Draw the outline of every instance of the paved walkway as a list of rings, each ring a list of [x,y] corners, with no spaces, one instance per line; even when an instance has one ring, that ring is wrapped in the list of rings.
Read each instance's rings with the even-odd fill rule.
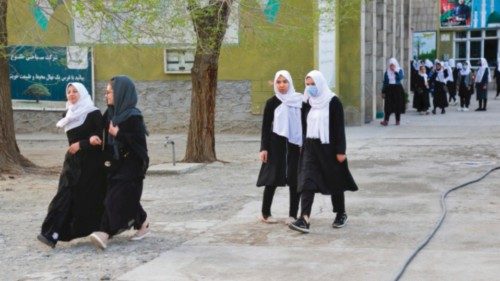
[[[444,115],[419,116],[413,110],[402,117],[402,126],[396,127],[392,118],[390,127],[383,128],[377,124],[348,128],[348,154],[354,176],[362,189],[355,193],[347,193],[346,202],[350,220],[347,227],[340,229],[331,229],[332,215],[329,197],[317,196],[314,207],[310,234],[304,235],[289,230],[284,224],[265,225],[256,221],[260,208],[260,195],[248,200],[234,215],[217,222],[203,220],[203,214],[185,223],[202,233],[177,247],[163,253],[159,257],[120,276],[118,280],[392,280],[406,258],[433,227],[440,214],[439,197],[444,190],[478,177],[491,168],[500,164],[498,160],[500,149],[500,100],[490,99],[487,112],[458,112],[452,105]],[[449,201],[449,215],[436,237],[411,265],[403,280],[500,280],[500,171],[481,182],[451,195]],[[277,192],[273,207],[273,215],[283,220],[287,217],[288,197],[286,189],[282,188]],[[473,100],[472,110],[477,106]]]

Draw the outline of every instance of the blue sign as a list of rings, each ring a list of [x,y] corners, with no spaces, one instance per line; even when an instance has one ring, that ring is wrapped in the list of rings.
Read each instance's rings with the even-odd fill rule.
[[[66,101],[66,85],[71,82],[79,82],[83,84],[92,96],[92,57],[89,48],[71,47],[46,47],[24,46],[9,46],[9,74],[12,100],[25,100]]]

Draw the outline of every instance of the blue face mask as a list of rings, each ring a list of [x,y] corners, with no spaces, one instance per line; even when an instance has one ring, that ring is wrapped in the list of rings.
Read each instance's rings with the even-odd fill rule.
[[[319,92],[317,87],[314,85],[309,85],[311,86],[307,86],[307,90],[308,94],[312,97],[316,97],[319,96]]]

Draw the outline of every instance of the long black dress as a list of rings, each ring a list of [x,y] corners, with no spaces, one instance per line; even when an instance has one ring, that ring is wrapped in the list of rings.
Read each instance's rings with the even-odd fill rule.
[[[88,114],[83,124],[66,132],[69,144],[79,142],[80,146],[80,150],[75,154],[66,153],[62,171],[60,177],[58,190],[51,202],[48,209],[48,213],[42,225],[41,234],[50,240],[55,242],[60,241],[69,241],[75,238],[86,236],[99,229],[104,208],[103,203],[106,190],[105,172],[102,165],[101,146],[91,146],[89,142],[89,138],[94,135],[101,135],[103,127],[102,120],[102,116],[99,109]]]
[[[322,144],[319,139],[312,139],[306,138],[304,145],[303,154],[301,157],[299,173],[299,192],[307,190],[321,193],[327,195],[334,195],[346,191],[356,191],[358,188],[349,170],[347,160],[339,164],[337,158],[337,154],[345,154],[346,148],[344,117],[343,108],[340,100],[334,96],[330,102],[329,109],[330,118],[329,129],[330,135],[328,144]],[[304,113],[303,120],[306,120],[310,109],[310,105],[304,105]],[[307,122],[303,122],[303,126],[305,133],[307,130]]]
[[[288,185],[293,187],[297,187],[297,181],[298,163],[300,147],[292,143],[288,142],[288,139],[273,132],[274,111],[282,103],[275,95],[266,102],[262,127],[261,146],[260,151],[268,151],[268,158],[266,163],[262,163],[257,182],[257,186],[283,186]]]
[[[415,79],[415,87],[413,104],[413,108],[414,108],[419,112],[425,112],[429,109],[430,105],[429,93],[428,89],[425,84],[425,78],[420,75],[418,75]]]
[[[119,130],[114,140],[115,145],[111,145],[109,136],[105,133],[106,152],[113,160],[108,172],[108,189],[104,203],[105,205],[105,212],[102,218],[100,230],[107,233],[111,237],[132,227],[139,230],[146,219],[147,215],[140,203],[143,187],[143,180],[149,164],[149,160],[146,139],[146,131],[142,116],[132,116],[119,124]],[[109,127],[108,112],[103,116],[106,123],[105,129]]]
[[[438,108],[438,107],[443,109],[449,106],[448,102],[446,90],[446,84],[438,79],[439,71],[436,71],[433,75],[432,81],[433,80],[435,81],[434,88],[435,86],[434,91],[433,104],[434,108]],[[443,70],[444,78],[447,78],[449,74],[447,70]]]

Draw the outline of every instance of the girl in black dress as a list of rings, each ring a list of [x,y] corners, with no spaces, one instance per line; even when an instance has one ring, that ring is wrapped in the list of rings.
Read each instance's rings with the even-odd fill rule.
[[[413,107],[422,115],[429,114],[428,110],[430,106],[429,95],[429,85],[425,67],[424,65],[421,65],[418,73],[415,79],[415,89],[414,94]]]
[[[104,165],[109,166],[108,177],[108,188],[105,200],[105,210],[99,230],[90,235],[91,242],[98,248],[105,249],[109,238],[133,227],[137,231],[131,240],[139,240],[149,234],[149,224],[147,220],[147,215],[140,203],[143,186],[143,181],[149,162],[146,140],[147,131],[140,110],[136,108],[138,99],[134,83],[126,76],[115,76],[107,86],[106,97],[108,108],[104,116],[106,132],[104,141],[105,153],[111,157]],[[95,143],[101,143],[100,139],[96,136]]]
[[[446,89],[446,85],[449,75],[453,75],[447,72],[449,71],[443,67],[442,63],[437,59],[435,62],[435,71],[430,79],[434,81],[434,90],[433,105],[434,107],[432,111],[433,114],[436,114],[436,109],[441,107],[441,114],[445,114],[445,108],[448,107],[448,103]]]
[[[485,58],[481,58],[480,65],[478,69],[476,74],[475,81],[476,97],[480,106],[474,111],[486,111],[487,105],[487,90],[488,84],[491,80],[489,73],[489,67],[487,62]]]
[[[348,219],[345,208],[344,190],[356,191],[358,188],[347,166],[345,133],[343,107],[338,97],[331,92],[322,73],[314,69],[306,77],[306,86],[305,97],[308,103],[304,105],[303,117],[306,136],[301,157],[299,173],[299,192],[301,192],[301,214],[299,219],[289,225],[291,229],[305,233],[309,232],[309,222],[315,193],[320,193],[331,196],[333,211],[337,214],[331,227],[340,228],[346,225]]]
[[[297,192],[297,175],[299,154],[300,146],[302,146],[302,129],[301,110],[303,98],[301,94],[295,92],[292,79],[290,73],[284,69],[275,73],[274,84],[274,91],[275,95],[266,102],[263,118],[260,157],[262,164],[257,182],[257,186],[265,186],[262,205],[262,213],[260,220],[266,223],[276,223],[277,221],[271,215],[271,207],[274,194],[277,186],[289,185],[290,199],[289,216],[287,223],[293,222],[297,217],[299,201],[299,196]]]
[[[404,73],[400,66],[398,62],[395,58],[390,58],[387,69],[384,74],[384,77],[382,93],[384,98],[384,119],[381,123],[382,126],[387,126],[389,121],[390,116],[393,112],[395,115],[396,125],[400,125],[400,118],[401,114],[405,112],[406,100],[404,90],[402,85],[402,81],[404,78]]]
[[[69,147],[64,159],[63,167],[60,177],[58,191],[48,207],[48,213],[42,225],[41,232],[37,237],[39,241],[53,248],[58,241],[69,241],[75,238],[86,236],[99,228],[103,211],[103,202],[106,190],[105,179],[105,172],[102,166],[100,145],[91,145],[90,139],[92,135],[100,134],[103,128],[101,112],[95,106],[85,86],[80,83],[69,83],[66,88],[67,103],[65,116],[57,123],[57,127],[64,128],[68,139]]]
[[[474,82],[473,78],[473,74],[471,70],[470,62],[467,61],[461,66],[458,85],[459,85],[460,108],[459,106],[458,111],[469,111],[470,100],[473,89]]]

